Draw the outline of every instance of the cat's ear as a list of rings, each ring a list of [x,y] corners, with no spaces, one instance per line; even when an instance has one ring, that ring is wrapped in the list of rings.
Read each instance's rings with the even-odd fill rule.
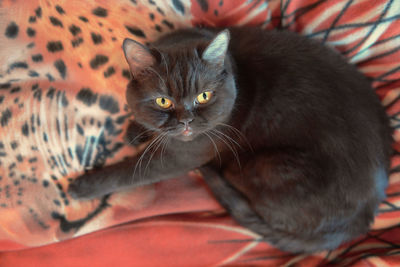
[[[230,34],[228,30],[226,29],[218,34],[210,43],[204,51],[202,55],[202,59],[211,64],[213,64],[219,66],[223,66],[228,47],[229,42],[230,38]]]
[[[127,61],[130,67],[131,72],[134,77],[147,68],[154,64],[156,60],[147,47],[133,40],[126,38],[123,43],[123,50]]]

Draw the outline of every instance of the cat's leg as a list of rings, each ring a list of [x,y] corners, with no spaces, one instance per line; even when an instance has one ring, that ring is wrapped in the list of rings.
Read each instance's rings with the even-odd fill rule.
[[[69,185],[68,192],[73,198],[82,199],[90,199],[108,194],[113,192],[153,183],[180,176],[210,161],[214,156],[211,146],[208,150],[209,144],[201,141],[196,141],[196,145],[171,141],[164,151],[162,145],[158,146],[153,139],[148,146],[139,154],[133,157],[128,158],[118,163],[106,166],[100,169],[91,170],[84,174],[78,177]]]
[[[339,187],[334,184],[339,181],[332,180],[330,176],[324,177],[325,158],[316,159],[312,156],[295,151],[285,152],[270,152],[258,153],[253,157],[243,161],[240,169],[234,161],[224,169],[221,175],[209,167],[200,168],[207,183],[216,197],[238,223],[262,236],[264,240],[284,250],[297,253],[304,252],[311,252],[335,248],[340,244],[366,231],[372,219],[372,210],[365,210],[363,202],[355,199],[349,201],[350,196],[335,192]],[[369,218],[362,218],[366,212]],[[341,201],[345,195],[347,202]]]

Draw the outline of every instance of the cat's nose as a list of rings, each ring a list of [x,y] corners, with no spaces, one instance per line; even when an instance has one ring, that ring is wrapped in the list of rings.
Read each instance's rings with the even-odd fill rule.
[[[187,125],[194,120],[192,119],[194,118],[182,118],[178,121],[181,123],[185,125]]]

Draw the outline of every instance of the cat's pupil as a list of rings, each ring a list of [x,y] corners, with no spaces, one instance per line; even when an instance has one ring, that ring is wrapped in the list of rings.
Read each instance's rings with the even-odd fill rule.
[[[203,99],[206,100],[207,100],[207,94],[205,93],[203,93]]]
[[[164,98],[162,98],[161,101],[162,104],[166,104],[164,103],[166,102]]]

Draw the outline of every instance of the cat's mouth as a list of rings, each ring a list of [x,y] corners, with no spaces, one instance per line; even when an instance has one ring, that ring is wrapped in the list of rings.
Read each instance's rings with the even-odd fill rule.
[[[175,137],[174,138],[178,139],[182,141],[190,141],[194,139],[195,137],[194,131],[192,127],[188,126],[186,126],[181,128],[180,128],[173,132],[175,133],[171,134]]]

